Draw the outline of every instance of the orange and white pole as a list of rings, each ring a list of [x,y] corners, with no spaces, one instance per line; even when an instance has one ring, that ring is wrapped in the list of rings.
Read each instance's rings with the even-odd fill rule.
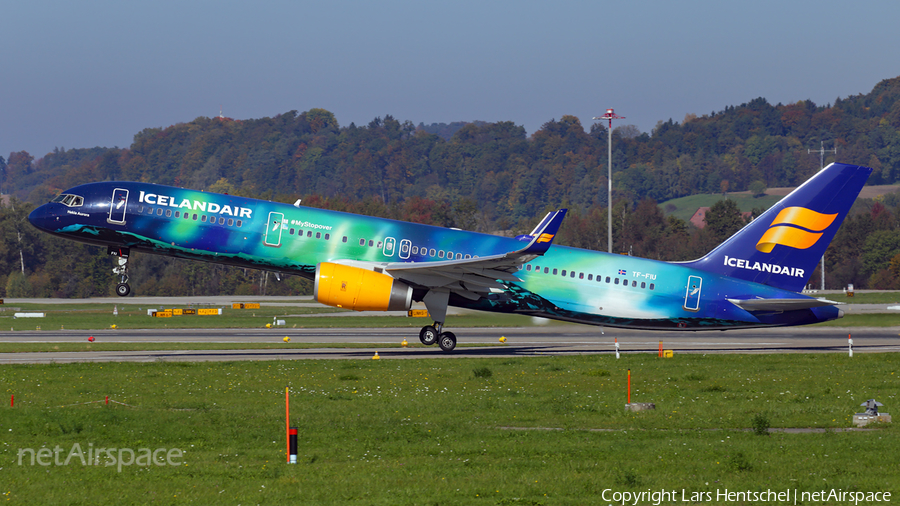
[[[631,405],[631,372],[629,368],[628,371],[628,377],[627,398],[627,403]]]

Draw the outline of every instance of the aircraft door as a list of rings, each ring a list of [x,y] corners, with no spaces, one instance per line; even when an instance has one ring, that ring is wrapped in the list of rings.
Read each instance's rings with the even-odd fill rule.
[[[284,229],[283,220],[284,222],[284,214],[276,212],[270,212],[268,218],[267,227],[264,242],[265,245],[273,247],[280,247],[281,243],[282,230]]]
[[[129,191],[127,189],[117,188],[113,192],[109,211],[108,222],[116,224],[125,224],[125,215]]]
[[[383,251],[383,255],[390,257],[394,255],[396,246],[396,242],[394,238],[390,237],[387,237],[384,242]]]
[[[407,239],[403,239],[400,243],[399,259],[400,258],[405,260],[409,258],[411,253],[411,241]]]
[[[702,284],[702,278],[698,276],[689,276],[688,280],[683,309],[690,311],[698,311]]]

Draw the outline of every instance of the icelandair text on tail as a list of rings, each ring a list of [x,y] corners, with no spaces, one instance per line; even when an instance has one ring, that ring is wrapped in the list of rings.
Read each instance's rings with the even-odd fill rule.
[[[724,265],[731,267],[740,268],[748,270],[753,270],[804,278],[805,273],[804,269],[783,266],[756,261],[754,262],[749,260],[730,257],[726,255],[724,259]]]

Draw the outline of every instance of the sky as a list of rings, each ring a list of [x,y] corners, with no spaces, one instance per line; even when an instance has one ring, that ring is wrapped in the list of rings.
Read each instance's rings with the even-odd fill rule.
[[[899,1],[759,0],[748,2],[683,0],[679,1],[466,1],[244,1],[156,0],[152,2],[31,0],[3,3],[0,14],[0,157],[23,149],[38,159],[55,148],[129,147],[136,132],[219,115],[246,120],[320,107],[333,112],[341,126],[366,124],[386,115],[416,124],[461,121],[510,121],[525,128],[529,135],[551,120],[574,114],[586,128],[609,107],[624,118],[612,126],[632,124],[649,133],[659,120],[682,121],[687,113],[703,115],[764,96],[772,105],[809,99],[821,106],[849,96],[868,93],[879,81],[900,75]]]

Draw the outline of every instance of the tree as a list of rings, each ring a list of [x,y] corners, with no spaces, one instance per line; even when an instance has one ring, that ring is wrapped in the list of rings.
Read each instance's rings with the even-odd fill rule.
[[[757,198],[765,195],[767,188],[765,183],[761,180],[755,180],[750,184],[749,189],[753,197]]]
[[[745,223],[741,212],[734,200],[726,199],[717,202],[710,207],[705,216],[705,220],[707,224],[705,228],[717,245],[741,229]]]

